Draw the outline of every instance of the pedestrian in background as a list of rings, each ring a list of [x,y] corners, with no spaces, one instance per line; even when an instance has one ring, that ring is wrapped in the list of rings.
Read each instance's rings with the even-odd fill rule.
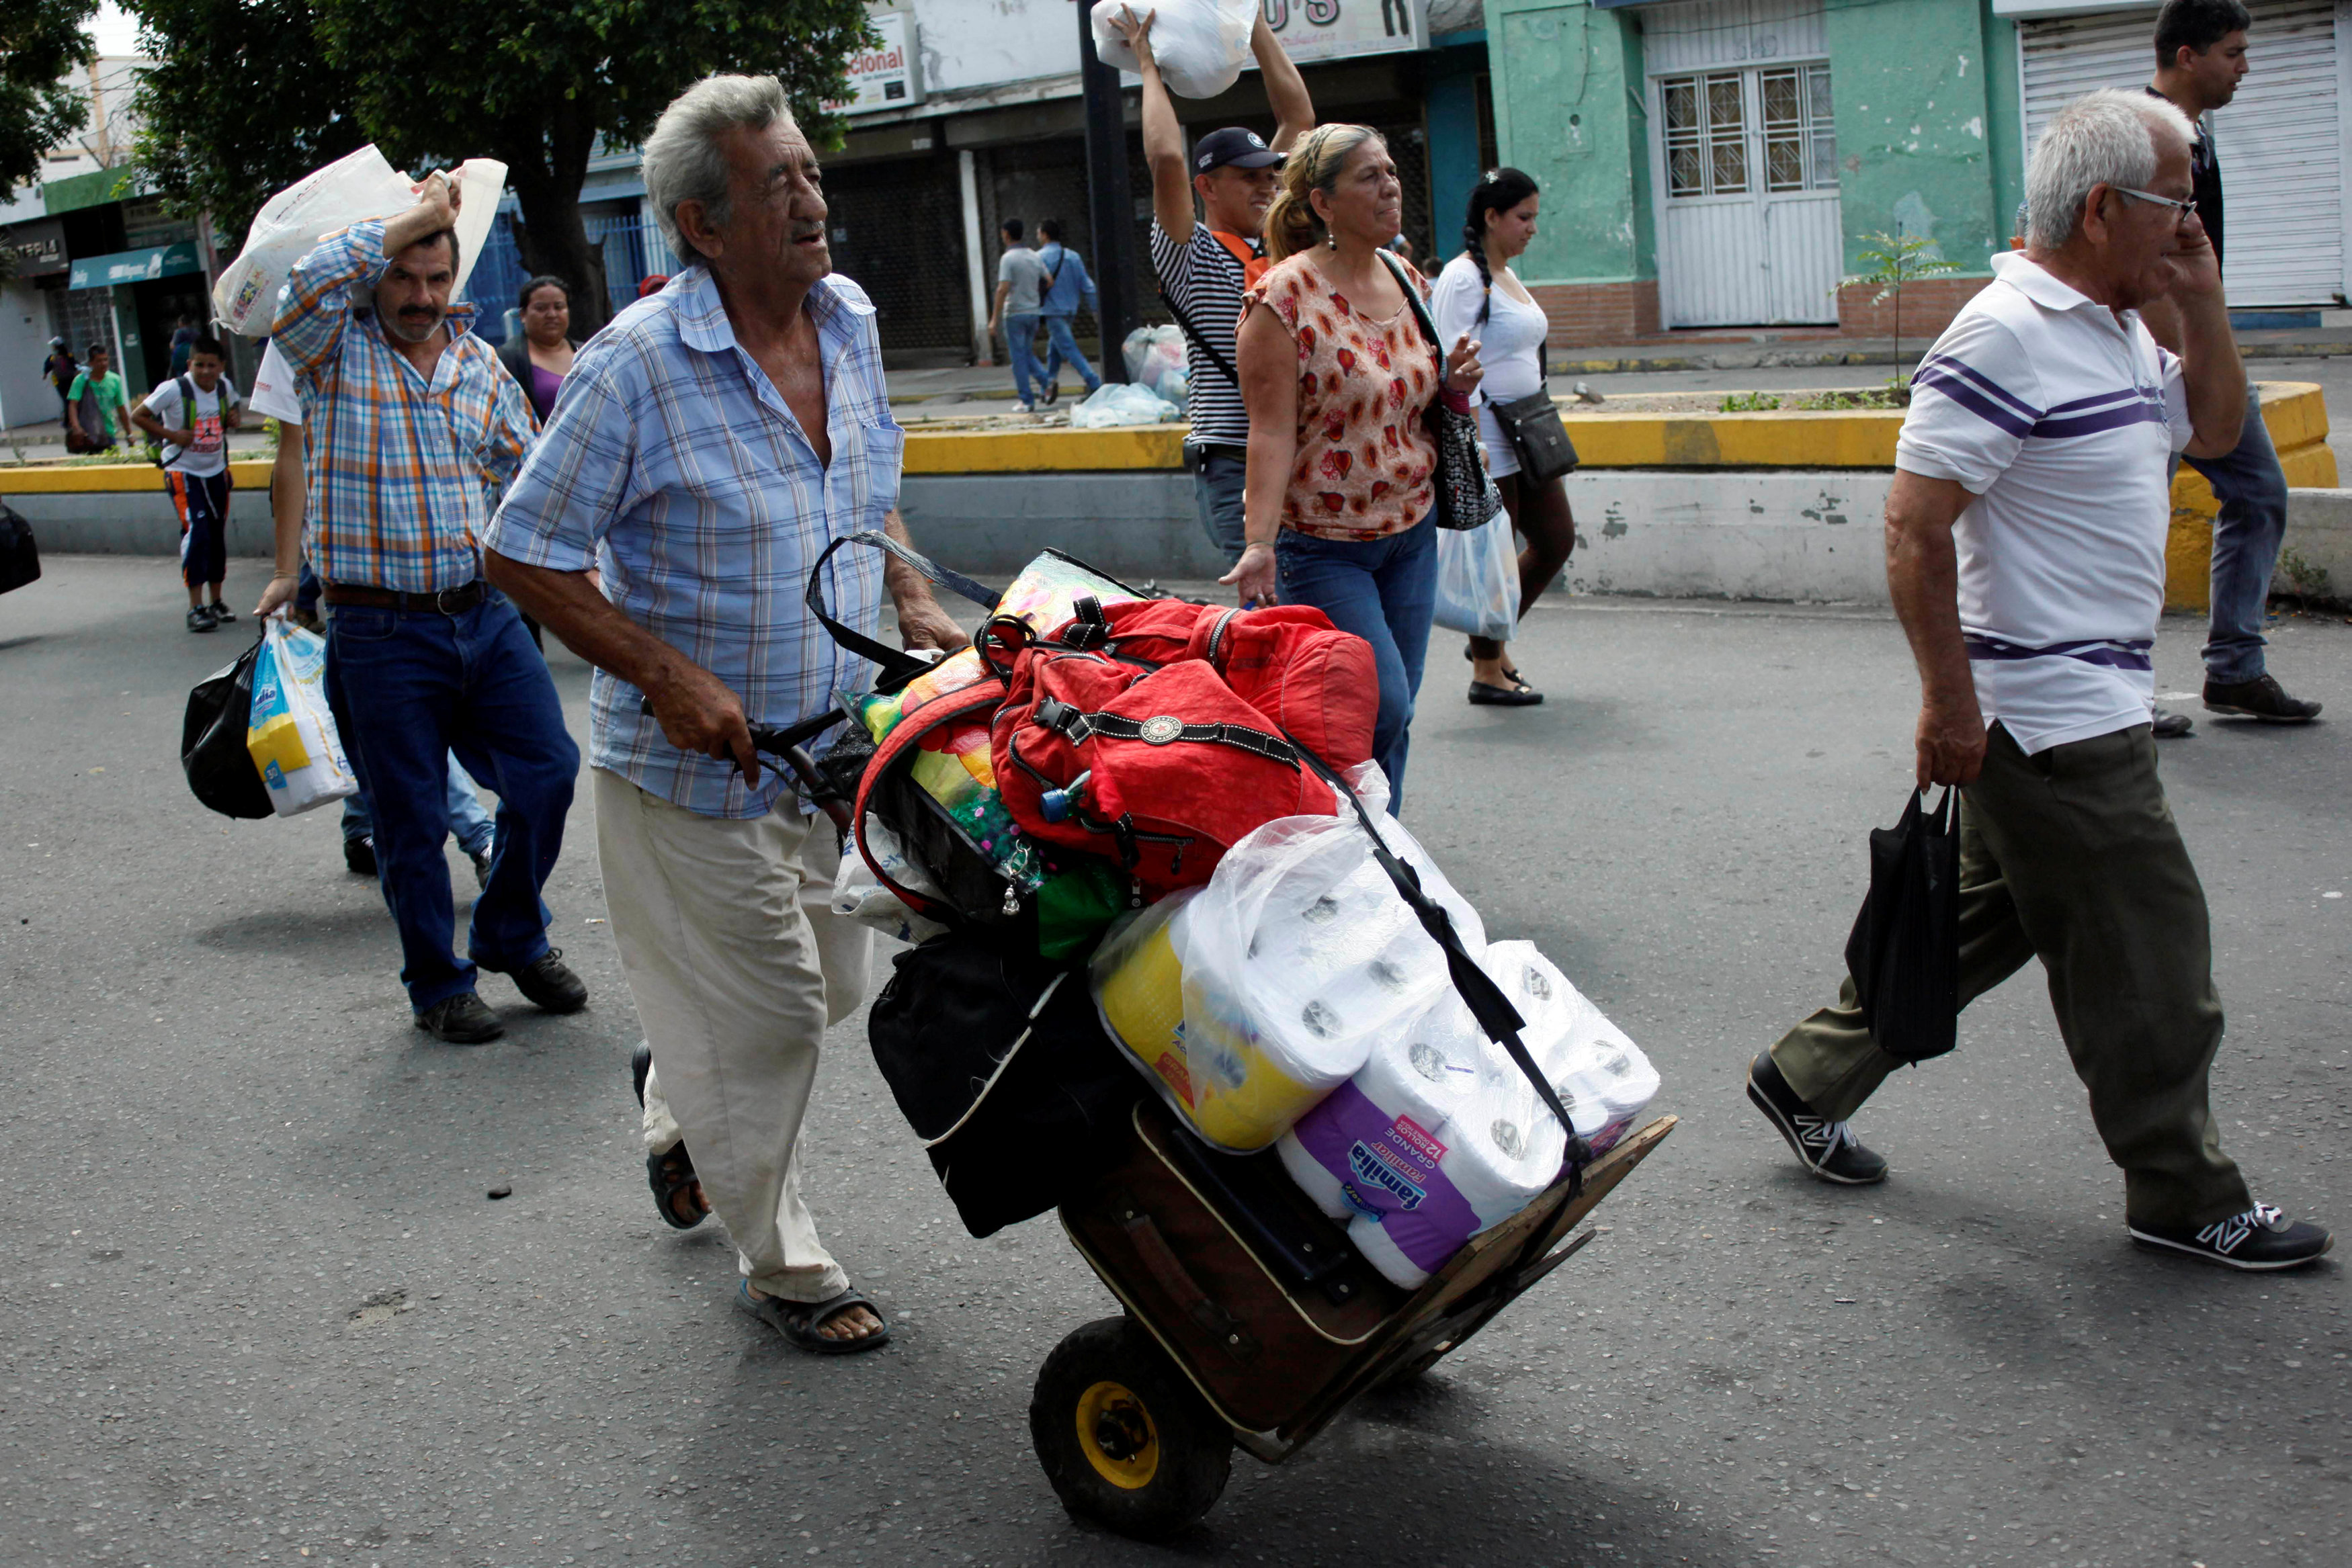
[[[1095,312],[1098,307],[1097,289],[1082,257],[1063,244],[1063,227],[1057,219],[1044,219],[1037,225],[1042,242],[1038,256],[1047,274],[1047,285],[1041,301],[1041,313],[1047,336],[1048,352],[1043,374],[1042,403],[1050,407],[1059,397],[1058,375],[1064,362],[1076,367],[1088,394],[1100,388],[1101,379],[1076,345],[1072,328],[1072,318],[1080,308]],[[1113,346],[1104,345],[1107,359]]]
[[[507,973],[528,1000],[551,1012],[577,1011],[588,992],[549,944],[541,890],[557,859],[580,761],[546,665],[506,597],[482,580],[479,550],[492,486],[509,478],[534,434],[523,392],[470,326],[475,307],[449,302],[457,264],[457,193],[446,173],[432,173],[407,212],[354,225],[324,241],[294,266],[272,337],[303,387],[311,515],[307,546],[326,585],[329,696],[345,748],[371,803],[382,885],[401,936],[404,981],[417,1025],[448,1043],[477,1044],[500,1036],[504,1026],[476,993],[478,968]],[[465,961],[453,956],[454,913],[446,858],[447,756],[452,750],[500,797],[491,872],[471,915]],[[268,599],[292,598],[294,584],[273,581]]]
[[[67,446],[69,452],[100,452],[110,450],[122,437],[130,409],[122,379],[110,369],[110,353],[105,343],[92,343],[87,351],[84,369],[76,374],[68,390]]]
[[[1548,317],[1508,265],[1529,246],[1537,231],[1540,197],[1535,180],[1518,169],[1500,168],[1486,172],[1470,195],[1463,235],[1466,250],[1444,266],[1433,289],[1431,312],[1443,340],[1467,334],[1478,338],[1485,375],[1475,394],[1486,472],[1496,480],[1515,531],[1526,541],[1517,559],[1518,612],[1521,616],[1559,575],[1576,543],[1572,515],[1561,476],[1535,486],[1523,482],[1516,452],[1496,418],[1492,403],[1538,393],[1544,386]],[[1499,640],[1472,635],[1465,651],[1475,665],[1467,700],[1476,705],[1530,706],[1542,700],[1509,662],[1507,645]]]
[[[905,435],[890,415],[874,305],[858,285],[832,272],[819,165],[773,77],[713,76],[666,108],[643,149],[644,183],[665,240],[687,266],[662,292],[625,308],[583,350],[562,403],[504,500],[490,537],[488,570],[597,671],[592,693],[592,747],[601,870],[618,951],[651,1051],[640,1090],[648,1179],[666,1223],[687,1228],[715,1210],[739,1250],[737,1304],[801,1349],[830,1354],[875,1349],[889,1328],[824,1247],[802,1192],[798,1148],[825,1029],[856,1010],[870,962],[871,934],[827,907],[839,854],[835,832],[753,749],[749,725],[790,727],[871,680],[869,665],[835,643],[806,608],[806,577],[830,542],[864,528],[907,537],[896,509]],[[828,591],[836,617],[876,636],[887,587],[907,646],[950,649],[968,642],[913,570],[868,549],[834,556]]]
[[[1155,13],[1123,6],[1113,22],[1135,53],[1140,76],[1142,135],[1154,188],[1150,253],[1158,283],[1188,340],[1189,429],[1184,448],[1203,532],[1230,566],[1240,559],[1245,540],[1244,491],[1250,424],[1238,378],[1235,336],[1245,290],[1267,267],[1261,235],[1264,215],[1275,198],[1284,155],[1314,123],[1314,109],[1303,79],[1260,14],[1254,21],[1251,46],[1277,128],[1270,143],[1248,130],[1229,126],[1201,136],[1187,161],[1183,131],[1152,53],[1150,32]]]
[[[189,366],[199,332],[190,317],[183,312],[176,319],[174,329],[170,337],[168,375],[176,376],[185,372]]]
[[[1922,676],[1916,781],[1961,788],[1958,998],[1962,1007],[2039,956],[2063,1040],[2110,1156],[2126,1172],[2125,1223],[2136,1244],[2240,1269],[2290,1268],[2326,1251],[2328,1232],[2256,1201],[2220,1145],[2208,1082],[2222,1030],[2204,894],[2159,780],[2150,725],[2151,648],[2163,605],[2172,454],[2214,458],[2237,449],[2246,380],[2229,322],[2218,263],[2191,201],[2191,123],[2165,100],[2103,89],[2067,105],[2040,134],[2028,164],[2029,248],[1993,255],[1994,281],[1967,304],[1919,366],[1900,435],[1886,520],[1889,589]],[[1802,1021],[1750,1065],[1747,1092],[1816,1177],[1850,1186],[1884,1180],[1887,1163],[1855,1139],[1847,1119],[1900,1063],[1874,1040],[1849,977],[1836,1002]],[[2159,348],[2136,312],[2158,296],[2173,302],[2185,354]]]
[[[999,262],[997,285],[987,329],[992,337],[1002,329],[1006,342],[1021,412],[1034,412],[1033,382],[1043,376],[1035,352],[1035,340],[1041,319],[1043,297],[1050,279],[1036,252],[1024,245],[1024,224],[1016,217],[1005,220],[999,233],[1004,247]]]
[[[2259,388],[2249,385],[2242,434],[2233,450],[2216,455],[2187,455],[2187,462],[2209,481],[2220,506],[2211,534],[2209,637],[2201,650],[2206,672],[2201,704],[2211,713],[2289,724],[2308,723],[2323,705],[2292,697],[2266,670],[2264,636],[2268,598],[2287,522],[2288,485],[2261,413]],[[2192,161],[2197,210],[2218,266],[2223,254],[2223,188],[2210,113],[2231,102],[2249,69],[2246,53],[2251,15],[2241,0],[2168,0],[2157,17],[2154,37],[2157,68],[2147,91],[2178,108],[2196,127]],[[2159,343],[2177,354],[2183,347],[2177,310],[2169,300],[2155,300],[2147,312],[2147,323]],[[2188,716],[2166,713],[2158,721],[2167,734],[2188,734]]]
[[[267,344],[247,407],[257,416],[276,420],[280,429],[270,486],[276,571],[255,612],[258,618],[289,602],[280,585],[295,585],[289,617],[302,624],[300,585],[307,577],[315,592],[316,579],[302,553],[309,493],[304,460],[304,413],[290,367],[272,340]],[[447,757],[446,805],[449,828],[473,867],[478,888],[487,885],[495,838],[493,818],[482,804],[478,787],[452,751]],[[344,799],[341,824],[343,859],[349,872],[376,879],[381,872],[374,847],[373,810],[364,787]]]
[[[69,423],[72,410],[70,392],[80,369],[62,336],[50,339],[48,354],[43,361],[42,375],[51,385],[61,402],[61,422]]]
[[[558,390],[572,366],[578,344],[568,337],[570,316],[570,287],[562,278],[548,274],[530,278],[520,289],[519,298],[522,332],[510,338],[498,351],[499,360],[522,387],[539,423],[543,425],[551,416]]]
[[[1410,264],[1382,259],[1401,221],[1402,185],[1384,140],[1369,127],[1335,123],[1307,132],[1285,163],[1281,187],[1264,221],[1269,268],[1244,294],[1246,313],[1236,334],[1242,385],[1249,419],[1245,550],[1225,578],[1244,604],[1290,602],[1321,609],[1335,626],[1371,643],[1381,686],[1372,748],[1401,809],[1412,710],[1424,661],[1435,599],[1434,441],[1423,421],[1439,397],[1464,413],[1480,381],[1478,343],[1462,336],[1443,357],[1422,331],[1404,289],[1428,287]]]
[[[181,528],[180,559],[189,602],[185,624],[190,632],[207,632],[237,618],[221,600],[226,564],[226,527],[232,486],[226,452],[226,433],[241,428],[240,395],[226,376],[224,346],[215,339],[199,336],[190,344],[185,374],[176,373],[154,389],[130,418],[140,430],[163,444],[161,456],[165,484]]]

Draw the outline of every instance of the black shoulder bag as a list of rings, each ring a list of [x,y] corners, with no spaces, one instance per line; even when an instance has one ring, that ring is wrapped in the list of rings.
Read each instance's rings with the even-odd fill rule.
[[[1446,404],[1444,383],[1446,350],[1423,303],[1402,263],[1383,250],[1381,256],[1400,285],[1419,328],[1436,353],[1439,379],[1438,392],[1431,403],[1424,419],[1437,447],[1434,514],[1438,528],[1465,531],[1482,527],[1504,508],[1501,495],[1485,471],[1480,433],[1475,413],[1454,410]]]
[[[1548,338],[1538,350],[1539,382],[1538,392],[1507,401],[1488,400],[1488,405],[1517,460],[1520,473],[1530,485],[1545,485],[1575,470],[1580,460],[1548,389]],[[1486,292],[1491,303],[1492,285],[1489,280]]]

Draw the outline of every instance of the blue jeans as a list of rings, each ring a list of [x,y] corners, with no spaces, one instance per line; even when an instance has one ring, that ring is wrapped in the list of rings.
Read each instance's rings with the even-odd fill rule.
[[[1199,451],[1193,476],[1196,505],[1204,534],[1230,566],[1238,561],[1245,545],[1244,506],[1245,455],[1237,448],[1203,446]]]
[[[1034,403],[1033,382],[1042,382],[1043,371],[1035,352],[1035,338],[1042,318],[1039,313],[1009,314],[1004,319],[1004,329],[1011,359],[1014,384],[1020,402],[1024,408]]]
[[[496,841],[491,816],[481,803],[476,784],[452,752],[448,758],[446,808],[451,829],[464,852],[470,856],[488,851]],[[341,829],[345,841],[370,836],[373,831],[373,813],[363,790],[346,798]]]
[[[1098,389],[1103,382],[1076,345],[1072,328],[1072,318],[1065,314],[1045,314],[1044,320],[1048,340],[1048,352],[1042,376],[1042,387],[1051,389],[1055,382],[1061,366],[1066,363],[1076,368],[1089,393]]]
[[[416,1012],[475,988],[477,967],[505,972],[525,967],[547,953],[549,915],[539,896],[557,858],[581,761],[546,665],[506,597],[492,591],[481,604],[454,615],[340,605],[329,622],[327,675],[330,700],[348,757],[371,805],[381,886],[400,934],[407,994]],[[466,962],[453,956],[454,909],[444,845],[450,828],[448,758],[453,752],[469,773],[486,781],[499,798],[492,869],[472,911]]]
[[[1436,528],[1433,518],[1427,518],[1400,533],[1366,542],[1330,540],[1284,528],[1276,541],[1277,580],[1282,601],[1321,609],[1337,628],[1365,639],[1373,649],[1380,686],[1372,753],[1391,786],[1391,811],[1401,815],[1414,700],[1423,675],[1436,594]]]
[[[2184,459],[2207,479],[2221,504],[2212,537],[2210,637],[2202,650],[2209,680],[2232,685],[2259,679],[2265,672],[2263,627],[2267,618],[2267,600],[2286,524],[2288,486],[2261,414],[2258,389],[2249,386],[2246,419],[2239,444],[2225,457]]]

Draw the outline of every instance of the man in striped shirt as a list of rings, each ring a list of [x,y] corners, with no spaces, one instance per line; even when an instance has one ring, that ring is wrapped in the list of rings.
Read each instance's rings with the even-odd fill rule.
[[[1313,106],[1303,79],[1260,13],[1255,20],[1251,45],[1278,126],[1271,143],[1242,128],[1219,129],[1200,138],[1188,160],[1173,103],[1152,53],[1149,34],[1155,13],[1123,7],[1114,22],[1135,53],[1141,79],[1143,138],[1153,181],[1152,261],[1160,285],[1188,340],[1190,430],[1185,449],[1203,530],[1229,564],[1238,560],[1244,546],[1244,489],[1249,423],[1237,382],[1235,338],[1244,287],[1265,269],[1259,235],[1286,152],[1314,122]],[[1196,221],[1192,197],[1198,193],[1206,222]]]
[[[457,268],[457,187],[438,172],[422,184],[415,207],[331,235],[296,264],[272,335],[313,415],[305,432],[311,513],[306,542],[332,612],[328,635],[328,694],[345,748],[372,804],[378,876],[403,942],[403,978],[416,1023],[448,1043],[477,1044],[499,1037],[504,1027],[476,993],[477,968],[506,972],[527,998],[551,1012],[579,1010],[588,992],[549,944],[541,890],[557,858],[580,761],[547,668],[509,601],[482,580],[479,551],[494,487],[511,476],[533,434],[523,391],[469,327],[474,307],[449,303]],[[454,908],[444,845],[448,834],[446,758],[451,751],[499,797],[491,867],[472,913],[466,961],[453,956]],[[265,615],[294,596],[295,583],[278,578],[259,606]]]
[[[2329,1249],[2328,1231],[2253,1201],[2238,1166],[2222,1152],[2209,1098],[2209,1073],[2222,1034],[2206,900],[2158,777],[2150,727],[2151,648],[2163,604],[2170,456],[2226,455],[2239,443],[2246,384],[2222,298],[2219,264],[2194,210],[2189,121],[2162,99],[2105,89],[2069,104],[2037,141],[2027,172],[2028,247],[1993,256],[1994,281],[1966,306],[1921,363],[1899,440],[1885,525],[1891,596],[1910,641],[1924,688],[1916,737],[1916,782],[1961,788],[1956,1002],[1963,1007],[2037,957],[2045,968],[2060,1031],[2111,1158],[2124,1170],[2126,1231],[2137,1245],[2246,1270],[2308,1264]],[[1814,1176],[1852,1186],[1885,1180],[1887,1163],[1854,1139],[1847,1119],[1901,1061],[1881,1047],[1850,977],[1836,1002],[1804,1019],[1750,1065],[1747,1091]],[[2137,312],[2158,298],[2176,305],[2184,352],[2160,349]]]

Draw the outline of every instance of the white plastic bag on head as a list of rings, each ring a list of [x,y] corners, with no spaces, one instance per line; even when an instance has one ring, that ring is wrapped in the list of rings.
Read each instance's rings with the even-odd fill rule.
[[[328,705],[324,682],[325,643],[323,638],[275,615],[263,623],[263,649],[253,672],[247,747],[268,789],[273,809],[278,816],[291,816],[356,793],[358,788]]]
[[[1071,410],[1070,424],[1076,429],[1167,423],[1177,420],[1180,410],[1142,385],[1107,382]]]
[[[1466,634],[1507,641],[1512,636],[1519,611],[1517,560],[1509,513],[1500,511],[1488,523],[1472,529],[1439,531],[1435,624]]]
[[[1156,12],[1148,39],[1164,83],[1174,96],[1195,99],[1213,98],[1232,87],[1250,57],[1250,38],[1261,0],[1097,0],[1090,14],[1097,55],[1105,63],[1129,73],[1138,72],[1138,60],[1112,22],[1124,5],[1139,19]]]

